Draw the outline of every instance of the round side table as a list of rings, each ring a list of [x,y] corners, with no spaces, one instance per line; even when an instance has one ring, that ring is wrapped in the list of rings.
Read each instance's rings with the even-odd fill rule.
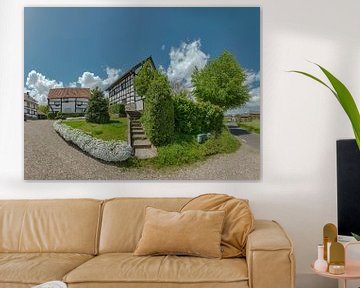
[[[360,243],[360,242],[350,242],[346,244],[345,245],[345,272],[346,273],[337,275],[327,272],[321,272],[314,269],[314,264],[311,265],[312,270],[317,274],[323,277],[338,279],[339,281],[343,281],[343,288],[347,288],[347,281],[349,280],[353,280],[360,279],[360,260],[347,260],[346,253],[348,247],[352,245],[359,245]]]

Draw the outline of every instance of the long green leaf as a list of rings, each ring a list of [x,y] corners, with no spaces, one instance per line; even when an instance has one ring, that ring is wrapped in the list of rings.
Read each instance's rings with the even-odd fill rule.
[[[360,241],[360,235],[354,234],[356,233],[351,233],[354,238],[358,241]]]
[[[351,94],[344,84],[328,71],[324,68],[316,64],[323,72],[329,80],[332,85],[337,93],[338,97],[337,97],[340,103],[347,114],[351,122],[359,149],[360,149],[360,115],[358,109],[354,100]]]
[[[356,140],[359,149],[360,151],[360,115],[355,102],[351,94],[344,84],[323,67],[315,63],[313,63],[319,67],[328,79],[333,87],[333,89],[328,85],[324,82],[318,78],[308,73],[300,71],[294,70],[288,72],[292,72],[304,75],[320,83],[329,89],[334,95],[337,99],[347,115],[352,125]]]
[[[291,70],[287,72],[291,72],[301,74],[306,76],[320,83],[326,87],[337,97],[338,97],[335,91],[329,86],[321,80],[318,78],[308,73],[296,70]]]

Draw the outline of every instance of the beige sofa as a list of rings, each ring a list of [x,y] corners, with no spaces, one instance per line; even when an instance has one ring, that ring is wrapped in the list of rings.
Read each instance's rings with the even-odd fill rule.
[[[189,199],[183,198],[119,198],[103,201],[90,199],[64,200],[0,200],[0,288],[9,287],[28,287],[51,280],[62,280],[72,288],[93,287],[146,288],[239,288],[243,287],[260,288],[294,288],[294,258],[291,242],[282,228],[275,222],[267,220],[256,220],[255,231],[249,235],[246,258],[220,259],[211,259],[183,256],[153,256],[137,257],[132,254],[141,235],[145,207],[150,206],[172,211],[178,211]]]

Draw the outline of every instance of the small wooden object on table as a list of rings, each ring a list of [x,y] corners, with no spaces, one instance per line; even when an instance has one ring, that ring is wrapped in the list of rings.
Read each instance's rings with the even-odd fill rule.
[[[343,280],[343,288],[347,288],[347,281],[349,280],[353,280],[360,279],[360,259],[358,260],[348,260],[347,253],[347,249],[349,246],[356,245],[360,245],[360,242],[350,242],[346,244],[345,245],[345,273],[336,275],[337,274],[332,274],[328,272],[321,272],[314,269],[314,265],[312,263],[311,267],[314,272],[319,275],[324,277],[336,279],[341,280]]]

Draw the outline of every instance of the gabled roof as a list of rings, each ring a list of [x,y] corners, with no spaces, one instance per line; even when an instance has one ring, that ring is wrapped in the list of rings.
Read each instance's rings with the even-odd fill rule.
[[[48,99],[65,98],[90,98],[90,89],[88,88],[79,88],[75,87],[77,88],[56,88],[50,89],[48,95]]]
[[[155,70],[156,68],[156,67],[153,60],[151,56],[147,58],[140,62],[124,73],[116,80],[105,89],[105,91],[109,91],[110,90],[116,85],[129,75],[131,73],[133,73],[147,61],[149,60]]]
[[[35,103],[38,103],[35,99],[28,94],[28,92],[24,93],[24,100]]]

